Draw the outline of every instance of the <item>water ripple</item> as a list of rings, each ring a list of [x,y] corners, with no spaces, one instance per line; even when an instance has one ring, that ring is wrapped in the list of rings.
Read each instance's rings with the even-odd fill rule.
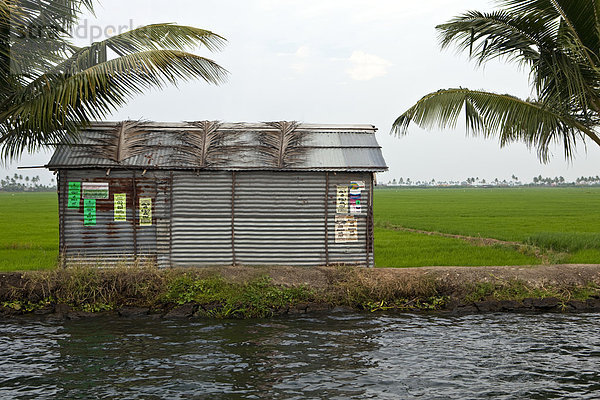
[[[600,397],[600,314],[494,314],[453,317],[440,315],[392,315],[356,313],[282,318],[266,321],[184,321],[128,320],[105,317],[79,321],[47,322],[30,319],[0,321],[0,398],[129,399],[249,398],[408,399],[542,399],[561,398],[594,399]]]

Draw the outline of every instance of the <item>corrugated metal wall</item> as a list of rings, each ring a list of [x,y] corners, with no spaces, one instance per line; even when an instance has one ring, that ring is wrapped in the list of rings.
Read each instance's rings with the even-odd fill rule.
[[[241,172],[236,174],[235,199],[235,244],[236,262],[247,265],[258,264],[285,265],[322,265],[326,264],[325,248],[325,173],[253,172]]]
[[[174,172],[173,185],[172,247],[172,259],[173,265],[185,266],[194,265],[229,265],[233,264],[232,249],[232,223],[231,219],[232,179],[231,172],[216,172]]]
[[[140,172],[114,171],[107,176],[105,170],[61,170],[59,182],[60,205],[61,232],[60,237],[61,241],[60,248],[67,261],[106,262],[130,261],[133,257],[146,258],[157,261],[164,267],[165,240],[170,228],[168,209],[170,198],[166,198],[164,193],[159,196],[159,188],[169,187],[168,179],[164,174],[149,172],[143,176]],[[83,199],[78,209],[67,208],[68,182],[88,182],[109,183],[109,199],[96,199],[96,226],[84,226]],[[152,226],[139,226],[139,198],[152,198]],[[120,222],[114,221],[114,193],[125,193],[127,197],[126,221]],[[157,246],[157,227],[161,230],[161,247]],[[162,252],[162,260],[157,256]]]
[[[240,264],[249,265],[302,265],[309,266],[339,264],[373,265],[372,242],[372,180],[372,173],[248,171],[149,172],[142,176],[140,172],[112,171],[108,177],[105,170],[60,171],[61,249],[69,259],[96,258],[111,261],[131,258],[135,256],[155,259],[159,266],[195,266]],[[335,243],[336,190],[338,185],[350,185],[351,181],[365,181],[365,189],[362,194],[363,213],[355,216],[358,222],[358,241],[351,243]],[[69,181],[90,182],[109,182],[110,192],[108,200],[97,200],[97,226],[89,227],[83,225],[83,205],[78,209],[67,209],[66,200]],[[139,226],[138,200],[141,196],[153,199],[153,226]],[[113,193],[127,193],[127,222],[114,222]],[[135,221],[132,210],[136,210]]]

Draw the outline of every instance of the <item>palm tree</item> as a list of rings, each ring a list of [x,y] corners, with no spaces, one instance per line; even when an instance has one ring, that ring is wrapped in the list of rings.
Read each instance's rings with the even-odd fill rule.
[[[536,149],[540,160],[546,162],[549,158],[549,148],[552,143],[562,143],[566,157],[572,158],[577,143],[590,139],[600,146],[600,138],[596,131],[600,123],[600,3],[592,0],[498,0],[499,9],[488,13],[469,11],[437,27],[443,49],[455,43],[461,51],[468,51],[471,58],[479,64],[498,58],[512,62],[531,70],[530,78],[533,98],[521,99],[514,96],[464,88],[445,89],[426,95],[397,119],[391,129],[396,135],[405,134],[412,121],[423,128],[442,127],[453,127],[464,109],[467,131],[487,137],[499,135],[501,147],[512,142],[521,141]]]
[[[81,48],[71,44],[71,32],[82,13],[87,10],[93,11],[93,0],[55,0],[41,1],[19,0],[0,0],[0,157],[6,161],[18,157],[25,151],[34,151],[42,147],[75,138],[79,130],[94,120],[101,119],[127,102],[132,96],[150,88],[161,88],[165,85],[198,78],[214,85],[224,81],[228,72],[211,60],[186,51],[201,44],[211,52],[219,49],[226,43],[224,38],[212,32],[197,28],[172,24],[155,24],[131,30]]]

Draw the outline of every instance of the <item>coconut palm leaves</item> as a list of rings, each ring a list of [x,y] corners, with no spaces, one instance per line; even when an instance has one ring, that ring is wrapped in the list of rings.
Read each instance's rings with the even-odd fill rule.
[[[148,144],[148,133],[138,121],[125,121],[118,124],[114,130],[100,133],[98,137],[93,137],[94,146],[89,151],[90,155],[120,163],[129,158],[138,155],[146,154],[153,149]]]
[[[82,48],[71,45],[68,31],[75,23],[82,9],[92,9],[91,0],[16,0],[9,2],[0,0],[0,154],[5,160],[17,157],[24,151],[34,151],[42,146],[67,140],[76,135],[80,128],[88,126],[92,120],[101,119],[124,104],[133,96],[153,87],[161,88],[166,85],[199,78],[214,85],[223,82],[228,72],[211,60],[188,52],[187,49],[200,45],[211,51],[220,50],[226,39],[209,31],[191,27],[168,24],[157,24],[135,29]],[[42,41],[29,37],[24,29],[41,25],[47,32]]]
[[[485,136],[498,135],[502,145],[520,140],[535,148],[542,161],[548,161],[550,145],[556,142],[562,143],[566,156],[572,158],[577,142],[590,139],[600,146],[600,140],[595,130],[600,123],[600,3],[594,0],[499,0],[500,9],[490,13],[470,11],[438,27],[442,47],[456,45],[461,50],[469,52],[470,56],[480,64],[496,58],[501,58],[529,68],[534,98],[522,100],[512,96],[465,89],[447,89],[426,95],[396,120],[392,130],[397,134],[405,134],[411,122],[426,128],[453,126],[464,109],[468,130]]]
[[[303,140],[306,132],[302,131],[298,129],[299,124],[296,122],[280,121],[282,122],[270,122],[266,124],[274,130],[266,130],[259,133],[258,137],[260,144],[259,150],[261,158],[268,164],[276,168],[284,168],[302,162],[302,158],[307,148],[301,146]]]
[[[192,123],[200,129],[194,130],[187,130],[178,135],[183,144],[179,147],[179,152],[175,157],[176,161],[199,168],[203,168],[215,166],[223,163],[227,161],[229,156],[237,150],[237,147],[225,144],[226,139],[233,133],[228,131],[219,130],[221,123],[217,121],[201,121]]]

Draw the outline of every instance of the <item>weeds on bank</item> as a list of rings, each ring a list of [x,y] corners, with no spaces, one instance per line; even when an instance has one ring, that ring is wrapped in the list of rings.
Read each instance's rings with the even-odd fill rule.
[[[29,311],[45,307],[49,304],[67,304],[78,310],[90,312],[95,312],[111,310],[120,305],[127,305],[131,303],[142,303],[150,306],[156,302],[157,297],[164,289],[167,275],[152,267],[144,265],[133,267],[122,265],[109,269],[101,269],[90,266],[75,266],[63,269],[27,272],[22,275],[23,284],[18,287],[13,287],[2,305],[11,309]]]
[[[556,288],[557,287],[532,287],[522,280],[515,279],[504,281],[482,282],[468,285],[468,290],[464,298],[466,302],[476,302],[490,299],[497,300],[507,300],[522,301],[528,298],[535,298],[539,299],[550,298],[557,298],[563,303],[571,300],[584,301],[600,294],[600,287],[592,282],[584,286],[576,286]]]
[[[271,316],[281,309],[286,308],[305,302],[313,300],[315,296],[313,292],[304,286],[292,287],[285,287],[274,285],[271,278],[267,276],[259,277],[244,283],[234,283],[228,282],[222,277],[217,275],[202,279],[198,279],[187,274],[185,274],[172,280],[168,285],[167,290],[161,300],[165,302],[181,305],[192,302],[201,305],[199,313],[218,318],[232,317],[237,318],[259,318]]]
[[[421,276],[416,277],[410,276],[397,277],[388,280],[385,276],[366,269],[347,267],[338,267],[335,272],[330,278],[332,287],[326,295],[326,301],[335,305],[343,305],[372,312],[390,310],[435,310],[443,308],[449,299],[447,295],[448,291],[443,282],[435,277]]]

